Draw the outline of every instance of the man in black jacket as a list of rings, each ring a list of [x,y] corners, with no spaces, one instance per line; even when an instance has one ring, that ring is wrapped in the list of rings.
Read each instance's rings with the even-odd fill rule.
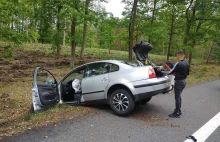
[[[179,118],[182,113],[181,110],[181,102],[182,102],[181,98],[181,94],[186,85],[186,81],[185,80],[189,74],[189,64],[188,62],[184,60],[185,56],[183,51],[177,51],[176,54],[178,61],[174,66],[171,71],[167,72],[163,72],[163,73],[168,74],[175,74],[175,82],[174,87],[175,99],[176,107],[173,113],[168,116],[170,117],[174,117]]]

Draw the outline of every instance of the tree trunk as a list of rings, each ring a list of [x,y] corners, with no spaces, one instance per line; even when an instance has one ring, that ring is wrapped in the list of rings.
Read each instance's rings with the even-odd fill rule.
[[[14,28],[14,19],[12,15],[11,27],[11,30],[15,29]]]
[[[83,35],[82,48],[81,49],[80,58],[83,58],[84,54],[84,50],[86,41],[87,25],[87,21],[86,17],[88,14],[88,9],[90,0],[86,0],[85,7],[85,15],[84,22]]]
[[[72,20],[71,29],[71,68],[75,67],[74,66],[75,56],[75,52],[76,46],[75,39],[76,25],[76,20],[77,20],[75,16]]]
[[[200,20],[199,22],[196,29],[196,35],[197,35],[200,28],[202,24],[202,22]],[[189,58],[189,65],[191,65],[192,61],[192,56],[193,58],[192,53],[192,51],[190,51]],[[193,49],[196,43],[196,40],[194,38],[193,43],[193,45],[191,46]]]
[[[209,52],[206,62],[208,64],[213,52],[214,47],[214,43],[216,42],[213,41],[212,45]]]
[[[21,22],[22,20],[21,27],[21,32],[24,32],[24,16],[22,16]]]
[[[55,42],[57,42],[57,46],[56,44],[57,48],[57,58],[60,58],[60,53],[61,49],[60,45],[61,43],[60,42],[61,38],[60,40],[61,35],[60,37],[61,30],[60,25],[60,18],[58,15],[57,20],[57,33],[58,31],[57,36],[58,38],[54,40],[59,40]],[[60,13],[62,7],[60,6],[58,6],[58,13]]]
[[[64,20],[64,25],[63,38],[63,42],[62,46],[65,47],[66,37],[66,17]]]
[[[101,38],[102,34],[102,29],[100,25],[99,27],[99,48],[101,48],[102,44]]]
[[[186,16],[186,27],[187,27],[185,32],[184,45],[187,46],[188,46],[188,41],[190,34],[191,25],[195,17],[195,4],[192,8],[192,10],[193,10],[191,18],[190,19],[189,13],[188,13],[192,5],[194,0],[190,0],[190,2],[185,12]],[[186,58],[187,58],[186,50],[184,50]]]
[[[156,7],[157,1],[158,0],[154,0],[154,5],[151,19],[151,25],[152,25],[154,20]],[[151,36],[150,35],[148,41],[150,44],[151,40]]]
[[[132,61],[132,54],[133,42],[134,34],[133,36],[134,32],[134,26],[135,22],[136,12],[138,0],[134,0],[132,11],[130,20],[131,20],[129,24],[129,61]]]
[[[26,30],[26,35],[28,38],[28,29],[29,31],[28,23],[28,19],[26,19],[26,28],[25,26]]]
[[[186,25],[187,27],[185,32],[184,45],[187,46],[188,44],[188,39],[190,35],[190,30],[191,28],[188,22]],[[187,57],[188,57],[185,49],[184,51],[187,59]]]
[[[173,4],[172,11],[172,18],[170,32],[169,43],[167,53],[167,63],[169,61],[170,51],[171,46],[172,42],[173,33],[174,25],[174,19],[175,21],[174,12],[174,6]]]

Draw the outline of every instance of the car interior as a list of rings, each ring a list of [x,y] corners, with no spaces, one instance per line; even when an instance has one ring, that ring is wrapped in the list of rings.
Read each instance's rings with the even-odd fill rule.
[[[70,102],[79,101],[79,100],[81,96],[81,90],[77,91],[77,92],[73,89],[72,84],[72,83],[75,79],[79,79],[81,82],[83,78],[86,77],[88,72],[86,71],[86,67],[82,67],[70,73],[64,80],[61,84],[62,100],[65,102]]]
[[[76,92],[73,88],[72,85],[73,80],[75,79],[79,79],[81,82],[83,78],[88,77],[94,76],[107,73],[110,71],[110,66],[107,64],[103,66],[100,66],[98,63],[97,65],[93,64],[93,65],[88,71],[87,67],[82,67],[76,70],[69,74],[67,78],[65,78],[61,85],[62,95],[62,100],[65,102],[70,102],[79,101],[81,97],[81,90]]]

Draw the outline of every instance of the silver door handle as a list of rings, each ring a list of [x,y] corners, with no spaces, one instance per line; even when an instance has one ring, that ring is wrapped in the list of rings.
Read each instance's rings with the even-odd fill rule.
[[[103,78],[102,81],[107,81],[109,79],[107,78]]]

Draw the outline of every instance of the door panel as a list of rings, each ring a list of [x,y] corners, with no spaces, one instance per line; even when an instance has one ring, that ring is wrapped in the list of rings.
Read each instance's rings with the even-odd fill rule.
[[[88,101],[97,100],[105,99],[105,97],[104,92],[109,82],[108,75],[109,69],[109,65],[106,63],[93,63],[88,65],[88,72],[87,70],[88,77],[84,78],[82,81],[82,93],[84,101]]]
[[[59,99],[58,88],[57,82],[53,75],[47,70],[39,67],[37,67],[34,72],[33,82],[32,93],[32,98],[34,110],[37,111],[42,110],[49,107],[56,105]]]
[[[56,104],[58,99],[57,96],[58,98],[57,91],[57,86],[55,85],[38,85],[38,91],[40,95],[40,99],[43,105],[47,106],[54,105]]]

